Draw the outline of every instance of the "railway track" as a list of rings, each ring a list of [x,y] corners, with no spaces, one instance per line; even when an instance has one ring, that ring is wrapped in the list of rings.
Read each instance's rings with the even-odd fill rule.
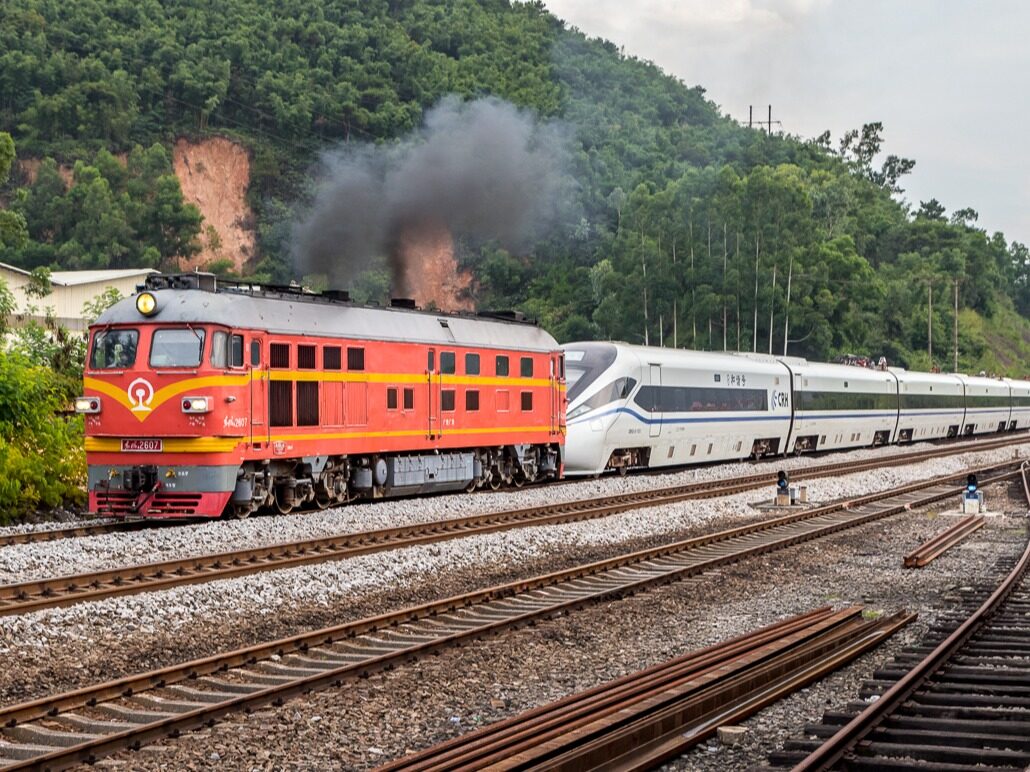
[[[377,772],[455,772],[472,769],[578,772],[591,769],[650,769],[678,756],[712,734],[723,724],[732,724],[843,665],[876,646],[916,617],[904,612],[874,621],[862,619],[863,607],[857,606],[834,612],[827,607],[778,622],[768,627],[669,661],[466,734],[382,766]]]
[[[138,531],[151,527],[194,524],[208,521],[191,519],[159,520],[122,520],[67,526],[42,530],[0,534],[0,547],[102,535],[113,533]],[[990,450],[1014,444],[1020,444],[1029,440],[1025,432],[1020,432],[1017,438],[1007,435],[1005,440],[990,439],[970,442],[954,441],[934,445],[932,450],[917,451],[910,454],[899,454],[899,458],[911,459],[903,463],[913,463],[930,458],[980,450]],[[842,461],[791,472],[797,479],[819,476],[819,470],[839,471],[847,466]],[[740,479],[752,482],[752,488],[775,479],[775,474],[757,473]],[[860,468],[872,468],[893,463],[890,457],[869,465],[862,461]],[[568,479],[552,485],[575,485],[580,479]],[[655,477],[683,469],[668,470],[663,469],[654,472]],[[727,480],[717,480],[712,483],[725,483]],[[771,459],[766,463],[774,463],[776,459]],[[711,495],[724,495],[719,491]],[[483,491],[484,495],[494,491]]]
[[[231,712],[244,710],[389,668],[431,652],[547,618],[591,604],[677,581],[715,568],[851,528],[958,494],[961,489],[950,481],[966,477],[966,472],[795,514],[456,596],[356,621],[112,681],[0,709],[0,764],[6,769],[54,769],[86,761],[210,723]],[[984,485],[1019,477],[1018,466],[992,470],[976,470]]]
[[[906,770],[952,770],[972,768],[1020,772],[1030,766],[1030,544],[997,587],[970,589],[950,623],[936,626],[918,647],[901,654],[892,664],[876,672],[862,689],[860,702],[850,704],[849,711],[825,714],[822,724],[805,728],[809,739],[792,741],[769,759],[774,766],[790,766],[797,772],[833,769]]]
[[[571,502],[319,538],[77,574],[0,586],[0,616],[17,614],[157,590],[354,557],[367,554],[524,527],[550,525],[595,519],[644,507],[676,503],[685,500],[730,495],[770,485],[776,480],[771,472],[737,478],[693,483],[672,487]],[[901,465],[952,454],[954,450],[938,448],[890,458],[822,465],[795,472],[795,480],[805,480],[884,467],[885,463]],[[992,444],[989,449],[1015,443],[1010,439]]]

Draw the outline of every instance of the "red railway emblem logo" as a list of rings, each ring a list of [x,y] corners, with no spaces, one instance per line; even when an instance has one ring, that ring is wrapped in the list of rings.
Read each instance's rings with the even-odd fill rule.
[[[154,389],[151,383],[143,378],[137,378],[130,383],[127,389],[127,393],[129,400],[134,406],[130,409],[134,412],[151,412],[150,404],[154,397]]]

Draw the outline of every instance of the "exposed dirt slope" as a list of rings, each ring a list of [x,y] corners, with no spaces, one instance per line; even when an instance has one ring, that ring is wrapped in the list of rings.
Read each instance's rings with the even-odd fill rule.
[[[247,149],[221,136],[195,142],[180,138],[173,147],[173,168],[179,180],[185,199],[198,207],[204,218],[204,230],[200,239],[205,248],[183,268],[202,266],[213,260],[230,259],[238,270],[255,255],[254,216],[245,198],[250,176],[250,160]]]

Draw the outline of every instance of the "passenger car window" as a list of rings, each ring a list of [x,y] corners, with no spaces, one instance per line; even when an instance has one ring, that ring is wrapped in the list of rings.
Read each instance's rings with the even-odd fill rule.
[[[90,369],[109,369],[129,367],[135,363],[139,334],[137,329],[109,329],[96,333],[94,338],[93,347],[90,356]]]
[[[149,362],[152,367],[193,367],[199,365],[201,360],[205,335],[203,330],[188,328],[175,328],[171,329],[160,329],[155,332],[152,339]]]

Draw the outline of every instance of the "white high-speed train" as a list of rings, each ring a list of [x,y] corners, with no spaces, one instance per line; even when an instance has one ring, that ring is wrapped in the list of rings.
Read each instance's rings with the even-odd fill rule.
[[[874,369],[850,365],[814,363],[800,358],[743,353],[716,353],[585,341],[564,345],[568,393],[565,474],[573,476],[639,468],[654,468],[798,452],[870,446],[1030,428],[1030,382],[959,375],[910,372],[900,368]]]

